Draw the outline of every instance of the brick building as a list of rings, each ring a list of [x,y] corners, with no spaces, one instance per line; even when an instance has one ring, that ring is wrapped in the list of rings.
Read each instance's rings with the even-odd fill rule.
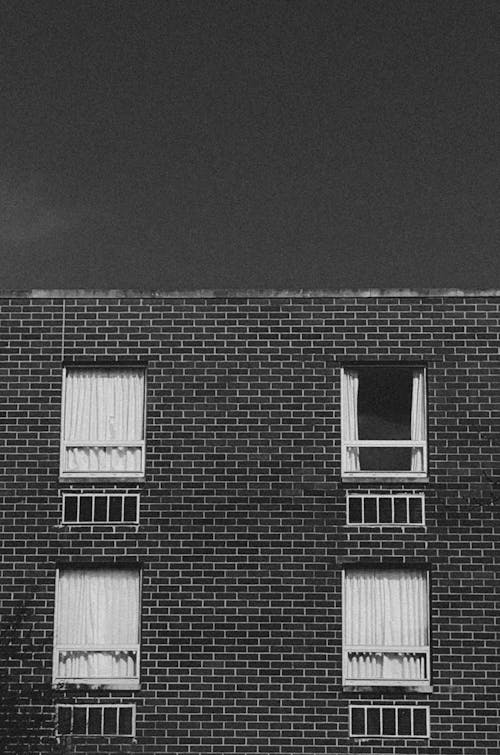
[[[495,568],[498,516],[495,483],[500,478],[499,377],[500,292],[166,293],[35,292],[3,294],[0,300],[3,434],[1,460],[1,607],[6,617],[25,599],[34,610],[33,652],[17,671],[25,683],[55,683],[59,734],[69,753],[321,755],[347,753],[498,754],[499,617]]]

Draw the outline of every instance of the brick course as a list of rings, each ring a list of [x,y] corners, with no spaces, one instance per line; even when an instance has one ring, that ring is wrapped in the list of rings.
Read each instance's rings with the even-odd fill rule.
[[[383,753],[438,755],[498,753],[499,608],[495,571],[499,505],[489,480],[500,479],[499,374],[500,295],[348,296],[127,296],[115,298],[58,294],[0,298],[1,412],[5,422],[0,442],[1,606],[6,613],[23,597],[30,597],[36,613],[35,650],[21,677],[35,684],[51,680],[56,566],[71,563],[137,563],[142,570],[141,691],[67,689],[57,694],[61,703],[136,703],[137,739],[74,737],[71,750],[76,753],[320,755]],[[426,564],[431,573],[432,691],[414,692],[382,688],[363,690],[342,687],[341,573],[345,563],[389,563]],[[342,482],[340,466],[340,367],[356,360],[418,362],[427,366],[429,479],[424,483]],[[147,366],[146,476],[141,482],[78,482],[59,479],[62,366],[81,363],[142,364]],[[348,703],[390,702],[430,706],[431,739],[349,739]],[[346,493],[353,492],[426,492],[426,526],[378,528],[346,525]],[[94,491],[141,492],[140,525],[61,525],[62,493]]]

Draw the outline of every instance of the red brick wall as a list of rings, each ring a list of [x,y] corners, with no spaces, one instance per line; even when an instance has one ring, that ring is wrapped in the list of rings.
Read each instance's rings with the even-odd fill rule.
[[[136,702],[137,739],[74,738],[74,753],[115,753],[331,755],[345,753],[498,754],[499,607],[494,576],[499,508],[489,495],[488,478],[500,475],[499,398],[499,299],[478,297],[318,298],[65,299],[49,299],[0,299],[1,414],[4,424],[0,442],[1,600],[4,612],[31,593],[36,615],[35,651],[23,668],[23,679],[36,682],[51,680],[55,577],[56,565],[77,561],[86,563],[139,562],[143,571],[141,691],[62,691],[60,702]],[[385,563],[388,558],[400,563],[426,563],[431,570],[432,692],[344,690],[341,667],[341,575],[343,563]],[[355,359],[419,361],[428,367],[429,482],[420,484],[342,483],[340,472],[340,366]],[[147,365],[147,449],[145,481],[136,484],[59,482],[59,462],[62,364],[82,361],[141,362]],[[348,737],[348,704],[352,702],[400,701],[431,706],[431,740],[355,740]],[[346,492],[353,491],[425,491],[427,527],[345,527]],[[115,489],[141,492],[141,525],[60,525],[62,492]]]

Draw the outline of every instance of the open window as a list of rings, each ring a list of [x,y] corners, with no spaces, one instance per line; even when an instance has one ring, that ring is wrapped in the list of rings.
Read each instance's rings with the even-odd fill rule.
[[[126,689],[137,688],[139,680],[139,627],[140,605],[140,576],[138,570],[114,568],[76,569],[59,569],[57,583],[53,677],[54,683],[64,683],[111,687]]]
[[[145,440],[144,433],[144,371],[140,369],[120,368],[69,368],[65,370],[63,392],[63,410],[61,456],[61,475],[66,478],[97,477],[137,478],[144,475]]]
[[[344,477],[420,478],[426,475],[427,467],[425,371],[422,367],[413,367],[405,365],[389,365],[372,364],[345,367],[342,372],[342,473]]]
[[[346,685],[420,686],[430,684],[429,610],[428,572],[424,570],[409,569],[361,568],[351,568],[344,571],[343,598],[343,678]]]

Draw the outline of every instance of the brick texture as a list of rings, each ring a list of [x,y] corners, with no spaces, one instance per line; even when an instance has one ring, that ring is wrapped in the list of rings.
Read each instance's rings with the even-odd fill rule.
[[[142,571],[141,690],[137,691],[67,689],[58,692],[59,703],[136,703],[137,739],[115,737],[73,737],[69,752],[189,755],[341,755],[348,754],[491,755],[498,753],[499,604],[495,567],[499,529],[494,480],[500,480],[499,298],[478,296],[237,298],[16,298],[0,300],[1,415],[4,423],[0,440],[1,608],[6,614],[25,597],[35,609],[34,651],[21,670],[23,680],[36,684],[51,680],[56,567],[67,563],[139,563]],[[384,563],[427,563],[431,573],[432,691],[350,690],[342,686],[341,574],[344,563]],[[342,363],[358,360],[418,361],[427,366],[429,478],[425,483],[342,483],[340,465],[340,370]],[[147,448],[145,480],[135,483],[69,482],[59,480],[62,365],[86,362],[147,365]],[[348,703],[389,702],[430,706],[431,739],[349,739]],[[426,527],[346,527],[346,492],[426,492]],[[62,492],[140,491],[140,525],[61,525]]]

